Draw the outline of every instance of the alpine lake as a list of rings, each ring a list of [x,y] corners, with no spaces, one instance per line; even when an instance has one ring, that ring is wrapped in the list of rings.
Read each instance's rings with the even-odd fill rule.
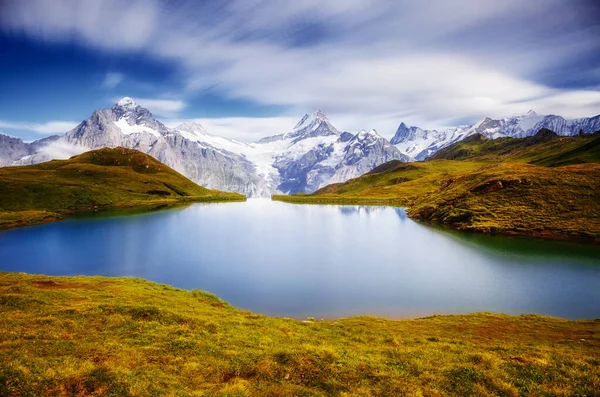
[[[298,205],[262,199],[251,199],[245,202],[196,204],[185,207],[142,214],[85,216],[54,223],[0,232],[0,270],[52,275],[92,275],[138,277],[184,289],[197,289],[213,293],[234,306],[267,315],[296,318],[336,318],[360,315],[369,315],[393,318],[411,318],[439,314],[487,311],[517,315],[531,313],[574,319],[600,319],[600,246],[582,244],[456,232],[417,223],[408,218],[402,208],[370,206]]]

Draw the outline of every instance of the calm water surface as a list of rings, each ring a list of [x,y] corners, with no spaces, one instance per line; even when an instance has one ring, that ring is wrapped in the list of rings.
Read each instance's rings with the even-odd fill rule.
[[[245,203],[197,204],[181,209],[131,216],[77,219],[0,233],[0,270],[62,275],[136,276],[186,289],[198,289],[212,292],[237,307],[276,316],[330,318],[367,314],[398,318],[443,313],[486,311],[516,314],[537,313],[568,318],[600,318],[600,247],[525,239],[484,236],[443,231],[416,223],[407,218],[403,209],[386,207],[296,205],[257,199]]]

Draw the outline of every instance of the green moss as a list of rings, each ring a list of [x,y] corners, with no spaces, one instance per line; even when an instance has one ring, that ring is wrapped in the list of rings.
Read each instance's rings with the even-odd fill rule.
[[[317,396],[335,395],[380,396],[418,395],[458,396],[471,395],[596,395],[600,377],[600,367],[596,364],[600,347],[600,321],[572,321],[532,315],[517,317],[486,313],[453,316],[441,315],[420,319],[395,321],[371,317],[309,322],[258,315],[231,307],[213,295],[197,291],[186,291],[137,279],[92,277],[51,277],[0,272],[0,384],[0,396],[96,395],[100,396],[205,395],[278,396],[282,395]]]

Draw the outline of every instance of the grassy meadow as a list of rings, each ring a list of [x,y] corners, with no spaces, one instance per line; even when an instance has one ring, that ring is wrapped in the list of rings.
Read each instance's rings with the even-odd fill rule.
[[[53,277],[0,272],[0,396],[13,396],[378,396],[600,396],[600,320],[571,321],[533,315],[513,316],[484,313],[436,316],[411,320],[389,320],[371,317],[358,317],[331,321],[273,318],[234,308],[213,295],[198,291],[187,291],[138,279],[91,277]]]

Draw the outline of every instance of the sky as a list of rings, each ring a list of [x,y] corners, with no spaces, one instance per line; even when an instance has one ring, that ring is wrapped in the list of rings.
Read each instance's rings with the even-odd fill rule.
[[[187,120],[200,121],[209,132],[248,142],[291,130],[301,116],[320,107],[338,129],[352,131],[374,128],[382,135],[391,138],[401,121],[428,129],[475,123],[482,118],[518,115],[533,109],[539,114],[558,114],[567,118],[588,117],[600,114],[600,2],[579,0],[420,0],[352,0],[338,1],[316,0],[164,0],[102,0],[0,0],[0,132],[28,140],[66,132],[99,108],[109,107],[124,95],[132,97],[170,127]]]

